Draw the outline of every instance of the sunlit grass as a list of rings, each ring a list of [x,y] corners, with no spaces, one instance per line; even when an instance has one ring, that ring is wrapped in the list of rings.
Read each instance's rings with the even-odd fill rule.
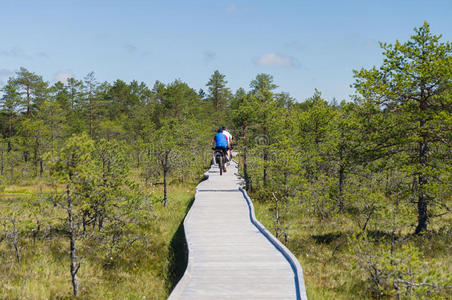
[[[286,219],[285,226],[287,226],[288,240],[287,246],[298,259],[302,267],[307,291],[308,299],[373,299],[377,297],[371,293],[372,284],[369,279],[367,273],[360,268],[349,249],[348,237],[357,230],[356,226],[352,221],[352,217],[346,214],[337,215],[333,218],[321,219],[300,210],[292,212]],[[439,230],[450,223],[450,216],[436,220],[435,226],[431,226],[430,233],[423,237],[410,236],[425,255],[425,261],[436,261],[435,267],[446,266],[449,273],[452,272],[452,245],[450,241],[450,233]],[[256,217],[275,235],[274,203],[254,201]],[[281,241],[285,240],[280,236]]]
[[[158,185],[141,189],[152,195],[153,202],[152,211],[154,218],[150,243],[137,247],[125,255],[127,261],[121,262],[112,267],[105,267],[105,257],[99,257],[93,244],[83,245],[84,249],[79,251],[81,266],[78,276],[80,283],[80,294],[82,299],[166,299],[174,282],[171,276],[174,251],[171,246],[171,242],[183,219],[194,195],[196,182],[187,182],[183,184],[173,184],[168,187],[168,204],[166,209],[159,200],[163,198],[162,186]],[[17,262],[14,249],[6,240],[0,243],[0,298],[15,299],[45,299],[68,298],[72,297],[72,288],[69,270],[69,242],[63,233],[50,233],[33,241],[29,233],[22,232],[19,243],[21,251],[21,263]],[[20,208],[20,219],[32,216],[23,208],[23,204],[27,199],[55,191],[55,186],[48,184],[34,184],[29,183],[22,185],[7,185],[0,194],[0,209],[11,209]],[[63,191],[63,187],[58,187],[59,191]],[[82,247],[80,239],[78,247]]]
[[[22,194],[35,195],[39,193],[46,193],[53,192],[56,190],[60,190],[64,187],[60,186],[56,186],[48,184],[39,184],[37,185],[7,185],[3,191],[2,194]]]

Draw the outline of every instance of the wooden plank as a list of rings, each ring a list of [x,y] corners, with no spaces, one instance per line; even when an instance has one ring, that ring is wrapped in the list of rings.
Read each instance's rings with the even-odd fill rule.
[[[289,256],[283,251],[289,251],[284,247],[275,246],[275,241],[263,234],[263,230],[253,222],[254,213],[245,196],[239,189],[242,182],[238,176],[237,164],[231,164],[223,175],[219,175],[218,169],[215,165],[205,174],[210,177],[198,185],[194,203],[185,220],[184,225],[189,252],[189,263],[183,277],[171,294],[168,300],[239,299],[257,299],[261,300],[270,299],[307,299],[304,289],[304,282],[300,286],[301,266],[298,271],[290,261],[293,255]]]

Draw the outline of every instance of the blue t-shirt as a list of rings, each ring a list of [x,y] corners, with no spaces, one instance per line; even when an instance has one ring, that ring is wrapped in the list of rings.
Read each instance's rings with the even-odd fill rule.
[[[227,138],[225,134],[221,133],[217,133],[215,136],[216,147],[220,147],[227,148]]]

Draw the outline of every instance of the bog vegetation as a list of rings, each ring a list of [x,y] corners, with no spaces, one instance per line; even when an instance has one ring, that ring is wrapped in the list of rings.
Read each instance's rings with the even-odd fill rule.
[[[355,71],[355,94],[351,100],[326,102],[318,90],[306,101],[296,101],[287,93],[279,92],[271,74],[258,74],[247,90],[240,88],[233,93],[227,86],[226,76],[216,70],[207,82],[207,89],[196,91],[180,80],[165,84],[157,81],[151,89],[144,83],[121,81],[98,83],[93,72],[81,80],[72,78],[50,85],[40,76],[22,67],[3,87],[1,99],[0,190],[0,294],[12,298],[54,298],[80,295],[84,298],[138,298],[164,299],[184,271],[183,229],[180,225],[193,197],[194,187],[209,163],[211,138],[215,129],[224,124],[232,131],[246,188],[255,202],[258,217],[299,259],[304,270],[308,296],[313,299],[414,298],[445,298],[452,293],[451,221],[452,189],[452,45],[432,33],[426,22],[405,42],[383,43],[381,66]]]

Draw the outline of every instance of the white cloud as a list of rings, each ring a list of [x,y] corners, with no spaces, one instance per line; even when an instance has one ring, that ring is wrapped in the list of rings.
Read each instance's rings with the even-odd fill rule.
[[[60,72],[55,75],[55,79],[57,82],[59,81],[65,84],[69,78],[73,78],[75,76],[70,72],[66,72],[62,71],[64,72]]]
[[[255,62],[257,65],[262,66],[276,66],[289,67],[293,67],[297,65],[297,63],[295,59],[291,57],[288,56],[278,55],[274,53],[267,53],[258,58]]]

